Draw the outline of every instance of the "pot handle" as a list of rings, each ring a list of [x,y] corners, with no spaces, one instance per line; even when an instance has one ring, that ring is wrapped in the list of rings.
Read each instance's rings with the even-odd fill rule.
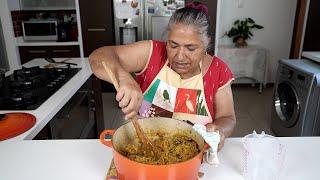
[[[115,131],[116,130],[104,130],[100,135],[100,142],[107,146],[111,148],[113,148],[112,141],[111,139],[107,141],[105,139],[105,135],[113,135]]]

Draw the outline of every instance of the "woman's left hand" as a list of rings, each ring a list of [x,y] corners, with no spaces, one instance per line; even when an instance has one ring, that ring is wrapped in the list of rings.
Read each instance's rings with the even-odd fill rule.
[[[220,136],[220,141],[218,147],[218,151],[220,151],[224,145],[225,137],[223,133],[224,132],[222,132],[218,129],[217,125],[216,125],[212,123],[208,124],[207,123],[206,128],[207,132],[218,132]]]

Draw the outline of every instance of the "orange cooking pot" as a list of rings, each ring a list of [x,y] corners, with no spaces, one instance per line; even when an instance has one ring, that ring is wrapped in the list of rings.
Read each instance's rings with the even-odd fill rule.
[[[100,135],[100,141],[105,145],[113,149],[113,154],[114,162],[118,175],[119,179],[124,180],[134,180],[141,179],[146,180],[153,179],[170,180],[168,179],[177,180],[192,180],[197,179],[199,167],[201,163],[202,157],[204,152],[208,147],[203,138],[196,131],[192,129],[192,125],[182,121],[168,118],[162,118],[159,117],[155,118],[149,118],[139,119],[138,121],[145,132],[157,132],[161,132],[171,134],[177,132],[182,132],[196,141],[200,150],[200,152],[194,157],[186,161],[174,164],[164,165],[152,165],[139,163],[131,160],[124,156],[120,154],[118,150],[130,143],[137,143],[137,139],[135,130],[132,123],[126,123],[116,130],[107,130],[103,131]],[[105,139],[105,135],[112,135],[112,139],[107,141]]]

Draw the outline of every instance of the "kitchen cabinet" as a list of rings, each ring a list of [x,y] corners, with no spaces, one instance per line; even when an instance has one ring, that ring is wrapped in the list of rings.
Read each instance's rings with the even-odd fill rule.
[[[22,10],[40,10],[38,9],[45,10],[62,10],[71,9],[75,9],[75,0],[20,0],[20,5]]]
[[[102,46],[110,45],[114,45],[115,42],[114,37],[114,33],[113,10],[113,4],[111,0],[95,0],[94,2],[90,0],[79,0],[80,14],[82,30],[83,46],[84,52],[84,56],[87,57],[96,49]]]
[[[80,14],[82,30],[83,48],[84,52],[84,56],[87,57],[96,49],[103,46],[113,45],[115,44],[114,29],[113,6],[113,1],[109,0],[97,0],[93,3],[89,0],[79,0]],[[113,86],[105,82],[100,80],[95,80],[94,85],[96,90],[100,89],[104,92],[115,92]],[[101,87],[95,87],[100,85],[101,83]]]
[[[296,7],[295,22],[293,32],[292,42],[290,52],[290,59],[297,59],[301,58],[301,53],[305,51],[320,51],[320,44],[315,42],[320,42],[320,36],[318,32],[320,31],[320,25],[319,23],[320,13],[319,9],[320,5],[320,0],[299,0]]]
[[[303,46],[303,51],[320,51],[320,42],[319,44],[320,39],[320,35],[319,33],[320,29],[320,25],[319,21],[320,17],[320,1],[318,0],[310,0],[310,1],[307,20],[306,25],[304,41]]]
[[[21,64],[25,63],[33,59],[38,58],[43,58],[50,57],[54,58],[63,57],[80,57],[80,53],[79,46],[20,46],[19,49]]]
[[[209,20],[210,25],[209,30],[211,38],[210,51],[209,49],[208,53],[213,54],[214,54],[215,46],[215,38],[216,26],[217,8],[217,1],[219,0],[201,0],[199,1],[203,3],[207,6],[208,10]],[[186,4],[190,2],[192,2],[195,0],[186,0]]]
[[[115,43],[114,31],[113,2],[112,0],[95,0],[94,2],[90,0],[79,0],[80,16],[81,20],[82,34],[83,46],[84,56],[87,57],[96,49],[100,47],[110,45],[114,45]],[[104,116],[102,100],[102,92],[115,92],[114,87],[110,84],[95,77],[93,79],[93,85],[95,104],[96,106],[95,113],[97,121],[100,122],[104,120]],[[101,133],[101,128],[97,130]]]
[[[55,115],[45,127],[33,138],[34,140],[53,139],[94,139],[98,138],[99,134],[104,128],[104,124],[96,121],[94,113],[95,110],[94,105],[95,107],[94,99],[92,91],[92,78],[90,77],[75,93],[64,105]],[[99,133],[97,132],[99,128]]]

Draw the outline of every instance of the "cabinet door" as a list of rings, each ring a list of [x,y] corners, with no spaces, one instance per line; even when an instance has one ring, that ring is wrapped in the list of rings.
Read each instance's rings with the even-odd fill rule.
[[[18,48],[20,53],[21,64],[25,63],[33,59],[38,58],[43,58],[50,57],[54,58],[63,57],[80,57],[80,55],[79,46],[22,46]]]
[[[48,56],[48,53],[45,47],[39,47],[25,46],[26,47],[22,46],[23,47],[19,47],[20,58],[21,60],[21,64],[23,64],[33,59],[38,58],[44,58]]]
[[[48,52],[50,53],[51,57],[55,58],[62,57],[80,57],[80,55],[79,46],[55,46],[51,47],[48,47]]]
[[[92,51],[102,46],[110,45],[114,45],[114,34],[113,11],[113,0],[95,0],[94,2],[91,0],[79,0],[81,20],[82,32],[83,42],[84,54],[87,58]]]
[[[320,38],[320,33],[319,35],[320,29],[320,25],[319,21],[320,17],[320,1],[318,0],[310,0],[309,8],[308,13],[308,18],[306,24],[305,34],[303,47],[303,51],[320,51],[320,42],[319,44]]]
[[[292,39],[291,47],[290,52],[290,59],[299,59],[300,57],[300,50],[302,47],[304,26],[305,17],[307,10],[309,0],[298,0],[296,6],[295,19],[293,32]]]

